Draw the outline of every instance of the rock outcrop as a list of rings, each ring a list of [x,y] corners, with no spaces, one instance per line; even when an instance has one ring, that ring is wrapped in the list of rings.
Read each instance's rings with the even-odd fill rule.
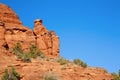
[[[17,42],[20,42],[24,51],[28,49],[31,44],[36,44],[36,40],[33,31],[28,28],[23,26],[21,21],[20,21],[18,16],[17,15],[12,9],[5,5],[0,3],[0,33],[1,31],[0,45],[1,47],[7,49],[7,50],[10,49],[8,50],[12,49]]]
[[[59,56],[59,42],[60,44],[59,39],[56,35],[54,31],[50,31],[50,33],[42,24],[42,20],[36,19],[38,20],[35,20],[34,24],[35,22],[34,28],[34,32],[37,38],[37,44],[38,48],[39,48],[44,52],[42,53],[47,53],[45,54],[49,56],[47,57],[52,57],[52,56],[56,57]]]
[[[47,30],[42,24],[42,20],[36,19],[34,25],[35,23],[34,30],[35,31],[33,31],[27,27],[23,26],[21,21],[20,21],[18,16],[17,15],[12,9],[5,5],[0,3],[0,34],[1,32],[0,41],[0,47],[5,48],[3,49],[9,50],[7,49],[11,50],[17,42],[21,43],[23,51],[27,51],[32,44],[37,45],[38,48],[47,56],[52,58],[60,56],[59,55],[59,39],[56,35],[54,32],[54,35],[52,31],[52,33]]]

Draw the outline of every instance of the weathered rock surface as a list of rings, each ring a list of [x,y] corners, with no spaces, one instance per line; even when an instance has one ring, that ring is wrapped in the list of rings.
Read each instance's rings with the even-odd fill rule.
[[[5,30],[4,23],[0,22],[0,34],[1,32],[0,39],[0,46],[4,46],[5,42]]]
[[[27,51],[30,46],[30,45],[34,44],[36,45],[37,43],[37,47],[47,56],[52,58],[60,56],[59,55],[59,40],[56,35],[55,32],[52,36],[51,32],[50,32],[43,26],[41,21],[39,19],[35,20],[34,32],[30,29],[22,25],[22,22],[20,21],[18,16],[17,15],[12,9],[5,5],[0,3],[0,30],[1,34],[0,39],[0,47],[11,50],[17,42],[21,43],[22,47],[24,51]]]
[[[0,40],[0,47],[8,49],[12,49],[17,42],[20,42],[22,45],[23,50],[27,50],[31,44],[36,44],[35,36],[34,35],[32,31],[33,30],[31,30],[28,28],[23,26],[21,21],[20,21],[18,16],[17,15],[12,9],[5,5],[0,3],[0,31],[1,35]]]
[[[22,24],[22,23],[19,19],[19,18],[15,12],[9,7],[1,3],[0,4],[0,21],[5,22],[6,27],[10,27],[23,25]]]

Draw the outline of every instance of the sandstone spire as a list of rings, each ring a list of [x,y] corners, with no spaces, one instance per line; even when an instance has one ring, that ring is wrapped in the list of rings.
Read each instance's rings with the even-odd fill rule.
[[[34,22],[34,32],[37,37],[37,47],[41,49],[43,52],[44,54],[45,52],[46,56],[51,57],[55,56],[53,57],[58,57],[59,55],[59,42],[60,44],[59,39],[56,35],[55,32],[49,32],[42,24],[42,20],[38,19],[37,18]]]

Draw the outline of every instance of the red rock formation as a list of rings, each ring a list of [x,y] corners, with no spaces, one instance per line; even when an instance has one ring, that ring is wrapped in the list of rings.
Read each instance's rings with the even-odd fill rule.
[[[36,59],[33,59],[31,63],[25,63],[21,61],[16,60],[15,55],[9,53],[8,50],[8,49],[12,49],[17,42],[20,42],[22,45],[23,50],[26,51],[32,43],[33,44],[37,44],[38,48],[40,48],[46,55],[47,56],[51,58],[54,58],[59,56],[59,46],[60,42],[59,41],[59,37],[57,37],[54,31],[50,31],[50,33],[42,24],[42,20],[37,19],[36,21],[35,19],[34,32],[28,28],[22,25],[22,24],[15,12],[7,6],[0,3],[0,78],[1,80],[1,76],[4,74],[4,70],[7,68],[8,70],[13,65],[20,74],[21,78],[21,80],[42,80],[46,73],[52,71],[56,73],[54,74],[57,74],[60,80],[114,80],[112,75],[107,72],[103,69],[99,68],[90,68],[92,67],[83,68],[74,64],[69,63],[65,65],[61,65],[57,62],[53,61],[55,59],[48,60],[48,61]],[[4,51],[1,51],[2,50]]]
[[[49,32],[42,24],[42,20],[37,19],[36,21],[35,19],[34,26],[34,32],[37,37],[37,44],[38,48],[40,48],[43,52],[44,53],[47,55],[45,56],[52,57],[50,58],[54,57],[58,57],[59,55],[59,42],[60,44],[59,39],[56,35],[54,31]]]
[[[23,48],[23,50],[24,50],[28,49],[31,44],[35,44],[36,40],[35,41],[35,37],[32,31],[33,30],[31,30],[28,28],[23,26],[20,20],[19,19],[19,18],[16,14],[12,9],[5,5],[0,3],[0,19],[1,25],[0,30],[2,37],[1,35],[0,41],[0,45],[3,46],[7,45],[9,49],[12,49],[13,48],[15,43],[20,42],[22,44]]]
[[[0,30],[1,34],[0,39],[0,46],[2,46],[4,48],[6,46],[11,50],[17,42],[20,42],[24,51],[27,51],[31,44],[35,44],[36,46],[36,42],[38,47],[46,56],[53,58],[56,57],[60,56],[59,55],[59,40],[56,36],[55,34],[50,34],[52,33],[48,31],[42,24],[42,20],[37,19],[34,23],[35,23],[34,33],[31,29],[30,29],[22,25],[22,22],[20,21],[18,16],[17,15],[12,9],[5,5],[0,3]]]
[[[5,5],[0,3],[0,21],[4,22],[7,28],[8,27],[18,26],[22,25],[22,23],[19,19],[19,18],[15,12],[9,7]]]

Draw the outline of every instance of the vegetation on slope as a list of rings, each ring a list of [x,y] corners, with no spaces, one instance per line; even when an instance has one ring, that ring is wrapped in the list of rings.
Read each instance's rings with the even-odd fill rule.
[[[87,67],[87,64],[81,60],[79,59],[74,59],[73,62],[74,63],[77,65],[78,65],[85,68]]]
[[[50,73],[45,74],[44,79],[45,80],[58,80],[58,77],[52,72],[48,72]]]
[[[115,73],[110,73],[113,75],[114,79],[115,80],[120,80],[120,69],[117,74]]]
[[[8,69],[5,69],[3,76],[2,75],[1,80],[20,80],[20,74],[19,76],[18,71],[17,73],[14,67],[13,66],[9,72],[8,73]]]
[[[17,59],[20,59],[25,62],[31,62],[31,58],[35,58],[34,59],[38,57],[38,56],[42,58],[42,59],[45,58],[46,58],[47,61],[51,60],[50,59],[45,57],[44,54],[39,50],[41,49],[38,49],[35,45],[31,45],[28,52],[26,53],[23,52],[22,48],[20,43],[16,43],[13,49],[13,53],[19,58]],[[59,57],[55,59],[57,60],[56,61],[59,63],[61,64],[59,65],[64,65],[68,63],[73,63],[82,67],[86,68],[87,66],[87,64],[86,63],[79,59],[74,59],[73,62],[72,62],[68,60],[63,57]]]
[[[41,49],[38,49],[35,45],[31,45],[28,52],[26,53],[23,52],[22,48],[20,43],[16,43],[13,49],[13,53],[19,58],[17,59],[20,59],[25,62],[31,62],[31,58],[37,58],[38,56],[42,58],[44,58],[44,54],[39,50]]]

